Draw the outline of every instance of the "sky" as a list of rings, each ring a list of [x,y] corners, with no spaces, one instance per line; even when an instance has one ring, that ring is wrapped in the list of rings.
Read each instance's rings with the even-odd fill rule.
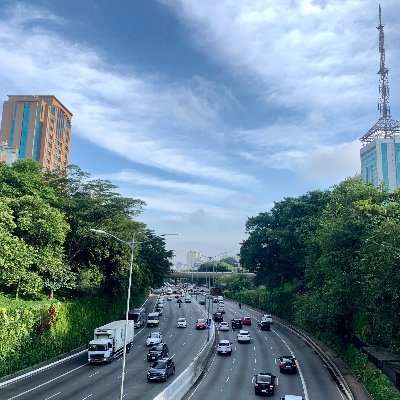
[[[175,252],[174,262],[186,262],[187,251],[197,251],[208,257],[239,254],[241,242],[246,239],[245,223],[248,218],[270,210],[277,201],[302,195],[312,190],[325,190],[360,172],[359,139],[378,120],[378,2],[373,0],[42,0],[28,1],[0,0],[0,101],[17,94],[54,95],[73,113],[70,163],[77,165],[95,179],[106,179],[117,185],[120,195],[144,200],[147,204],[138,219],[158,234],[175,233],[180,235],[167,237],[167,247]],[[389,69],[391,115],[400,118],[400,1],[381,0],[383,22],[385,26],[386,63]]]

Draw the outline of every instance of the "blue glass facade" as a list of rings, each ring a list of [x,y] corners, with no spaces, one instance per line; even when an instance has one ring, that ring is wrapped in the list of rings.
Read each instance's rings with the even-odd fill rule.
[[[10,146],[13,146],[14,142],[15,128],[15,123],[17,108],[17,104],[15,103],[13,107],[13,114],[11,124],[10,140],[9,141]]]
[[[387,143],[381,143],[382,166],[382,174],[385,187],[387,188],[389,187],[389,183],[388,164]]]
[[[26,151],[29,128],[29,123],[31,107],[31,103],[25,103],[24,106],[22,124],[21,133],[21,137],[19,147],[19,153],[18,158],[26,158]]]
[[[41,110],[41,104],[38,104],[36,115],[35,124],[35,128],[33,146],[33,159],[39,161],[40,151],[39,147],[41,128],[42,130],[42,124],[40,120]]]

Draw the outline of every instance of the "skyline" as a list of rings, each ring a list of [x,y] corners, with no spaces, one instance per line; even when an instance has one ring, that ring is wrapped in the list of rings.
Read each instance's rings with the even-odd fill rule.
[[[178,256],[173,260],[186,263],[186,252],[197,251],[210,258],[225,251],[236,255],[244,238],[247,218],[269,210],[275,201],[302,195],[311,190],[326,189],[360,172],[359,139],[377,120],[379,54],[378,49],[378,2],[357,0],[299,1],[246,1],[198,2],[194,0],[126,1],[57,1],[37,0],[34,7],[29,3],[0,0],[0,84],[2,101],[15,94],[50,94],[55,96],[73,112],[70,163],[78,165],[94,179],[107,179],[118,186],[120,194],[146,201],[145,211],[137,218],[157,233],[179,233],[178,237],[166,238],[167,244]],[[395,0],[382,1],[382,21],[385,26],[386,63],[389,70],[391,115],[399,117],[400,49],[400,29],[396,19],[400,6]]]

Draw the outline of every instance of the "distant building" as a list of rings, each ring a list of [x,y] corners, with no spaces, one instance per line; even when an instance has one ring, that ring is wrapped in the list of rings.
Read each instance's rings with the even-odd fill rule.
[[[17,149],[13,147],[9,146],[7,142],[0,142],[0,162],[4,162],[9,165],[13,163],[17,158]]]
[[[380,96],[378,106],[381,115],[379,119],[360,139],[363,146],[360,151],[361,167],[361,175],[364,181],[371,183],[376,186],[383,184],[390,191],[400,188],[400,122],[390,115],[388,70],[385,65],[384,26],[381,21],[381,7],[379,4],[379,25],[377,28],[379,32],[379,40],[380,68],[378,72],[379,78],[379,92]]]
[[[37,161],[45,168],[50,171],[61,170],[65,170],[68,165],[70,151],[71,129],[71,122],[72,114],[55,96],[49,95],[38,96],[28,95],[10,95],[3,105],[3,110],[0,131],[0,141],[8,143],[9,148],[14,148],[18,159],[33,159]]]
[[[189,251],[187,254],[187,261],[188,269],[192,270],[193,269],[197,269],[202,263],[202,261],[203,257],[201,253],[194,251]]]

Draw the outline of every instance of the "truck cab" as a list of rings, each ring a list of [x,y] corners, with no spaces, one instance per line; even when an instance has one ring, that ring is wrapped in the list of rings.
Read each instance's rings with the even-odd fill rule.
[[[98,340],[93,340],[89,342],[88,351],[88,361],[94,363],[111,362],[113,358],[113,343],[111,340],[103,339],[96,339]]]

